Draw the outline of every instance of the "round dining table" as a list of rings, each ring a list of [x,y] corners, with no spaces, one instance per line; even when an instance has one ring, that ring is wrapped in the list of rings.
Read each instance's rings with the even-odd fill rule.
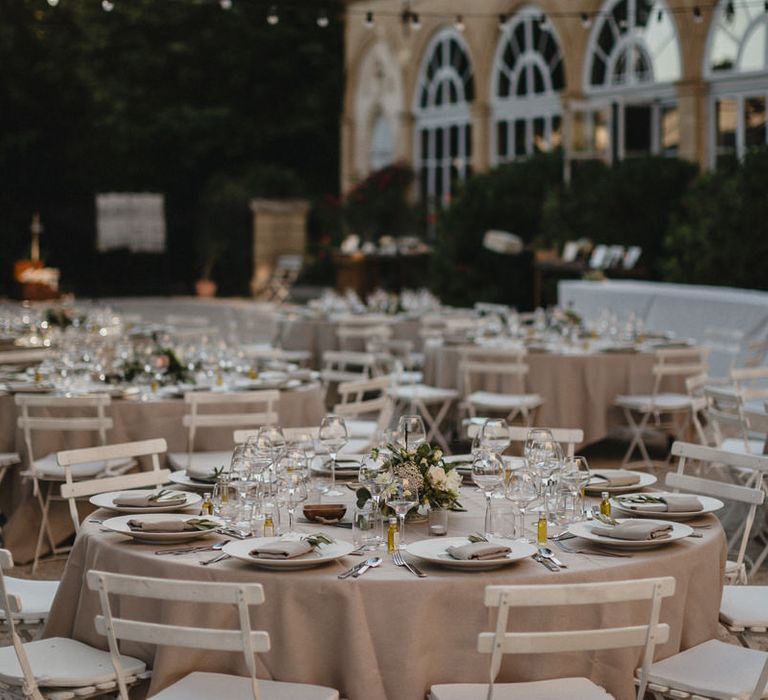
[[[687,538],[647,550],[634,550],[626,557],[566,553],[552,546],[567,568],[554,573],[530,557],[490,571],[458,571],[413,559],[427,576],[419,579],[380,551],[384,563],[359,578],[338,579],[338,575],[361,560],[351,556],[307,570],[266,571],[249,562],[231,558],[206,567],[199,563],[217,552],[165,556],[157,554],[171,545],[143,544],[102,528],[107,511],[98,511],[84,523],[70,555],[44,636],[66,636],[106,649],[106,641],[94,629],[94,617],[100,612],[97,594],[86,587],[85,574],[92,569],[140,576],[202,581],[261,582],[267,602],[252,609],[252,626],[269,632],[272,650],[259,656],[259,676],[272,679],[320,684],[338,689],[349,700],[423,700],[432,683],[487,682],[490,657],[477,652],[478,633],[495,629],[495,612],[484,607],[484,588],[491,584],[543,584],[637,579],[669,575],[676,579],[675,595],[663,601],[661,620],[670,626],[669,641],[655,649],[657,660],[716,637],[726,546],[724,534],[716,518],[708,514],[695,520],[701,537]],[[505,657],[498,680],[504,682],[585,676],[604,687],[619,700],[634,699],[633,674],[640,660],[640,648],[590,653]],[[248,675],[241,655],[126,643],[121,650],[145,660],[153,669],[151,683],[142,690],[154,694],[193,670]],[[509,631],[573,629],[597,626],[644,624],[649,611],[645,604],[609,604],[565,609],[526,608],[510,614]],[[122,617],[206,626],[237,626],[236,612],[229,607],[122,598],[117,609]],[[467,512],[449,513],[449,536],[463,536],[483,529],[484,497],[473,488],[463,487],[460,499]],[[322,531],[339,541],[352,539],[350,529],[299,522],[297,528],[306,533]],[[427,538],[426,525],[408,523],[405,536],[408,543]],[[205,542],[221,541],[223,535],[210,535]]]
[[[526,391],[542,396],[543,404],[537,411],[535,425],[559,428],[583,428],[585,444],[593,443],[607,436],[612,427],[626,424],[619,409],[612,406],[616,397],[623,394],[649,394],[653,387],[652,370],[655,356],[649,352],[611,352],[587,351],[574,348],[565,351],[529,351],[525,358],[528,368],[526,379]],[[434,345],[425,347],[424,381],[426,385],[463,390],[460,372],[461,345]],[[509,377],[496,376],[487,378],[482,389],[492,391],[518,391],[507,385]]]
[[[106,435],[110,444],[162,437],[166,439],[169,452],[184,452],[187,448],[187,429],[181,424],[186,407],[182,398],[151,398],[147,400],[133,399],[113,399],[108,412],[115,426]],[[21,468],[15,468],[7,475],[0,489],[0,510],[9,519],[3,527],[3,538],[6,547],[11,550],[17,563],[25,563],[33,558],[40,512],[30,484],[21,478]],[[295,389],[281,390],[278,407],[279,425],[286,427],[305,427],[318,425],[325,414],[323,386],[316,382],[309,382]],[[0,395],[0,452],[16,452],[26,459],[23,435],[16,427],[17,413],[13,395]],[[36,458],[61,450],[92,446],[94,437],[90,433],[40,432],[33,433],[33,450]],[[217,428],[198,430],[195,444],[196,450],[230,450],[233,446],[233,428]],[[54,502],[51,506],[50,520],[52,532],[58,543],[72,536],[73,529],[68,510],[63,503]]]

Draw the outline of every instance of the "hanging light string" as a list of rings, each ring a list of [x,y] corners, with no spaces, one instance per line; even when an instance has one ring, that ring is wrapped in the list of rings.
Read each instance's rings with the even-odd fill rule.
[[[501,29],[507,29],[514,14],[465,11],[458,14],[435,11],[418,12],[413,9],[410,1],[406,0],[401,10],[348,6],[344,13],[348,17],[360,16],[365,27],[371,30],[375,25],[376,18],[398,18],[404,27],[416,31],[420,29],[423,18],[451,21],[457,30],[463,32],[466,28],[466,20],[496,18]],[[306,4],[297,2],[267,3],[262,0],[177,0],[191,4],[204,4],[217,5],[224,11],[232,10],[237,4],[263,6],[266,11],[265,17],[268,24],[273,26],[279,23],[281,10],[289,9],[293,13],[307,13]],[[585,29],[591,27],[595,20],[612,16],[612,12],[604,10],[593,11],[575,10],[554,10],[538,17],[539,25],[544,26],[549,18],[578,20]],[[665,13],[672,15],[690,15],[695,23],[701,23],[706,12],[714,12],[721,4],[721,0],[712,0],[694,5],[673,5],[656,9],[659,22]],[[761,7],[768,15],[768,0],[729,0],[722,5],[727,16],[733,16],[736,7]],[[321,28],[327,28],[334,17],[328,14],[327,8],[321,7],[316,13],[316,25]],[[122,0],[100,0],[101,8],[106,12],[112,12]],[[45,0],[51,8],[86,0]]]

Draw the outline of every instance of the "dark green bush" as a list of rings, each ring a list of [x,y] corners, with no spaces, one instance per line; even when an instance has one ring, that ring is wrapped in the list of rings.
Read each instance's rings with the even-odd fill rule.
[[[543,201],[562,181],[562,161],[559,155],[538,155],[528,160],[505,165],[469,179],[458,192],[450,207],[439,215],[432,269],[433,288],[446,303],[457,305],[470,304],[477,300],[493,301],[526,307],[531,304],[531,254],[519,256],[500,255],[482,248],[484,233],[490,229],[499,229],[515,233],[528,243],[541,231],[541,216]]]
[[[740,167],[720,169],[700,176],[693,184],[683,200],[683,209],[672,223],[664,243],[665,256],[661,268],[665,279],[676,282],[723,285],[768,290],[768,278],[763,265],[768,258],[768,149],[764,148],[749,152]]]

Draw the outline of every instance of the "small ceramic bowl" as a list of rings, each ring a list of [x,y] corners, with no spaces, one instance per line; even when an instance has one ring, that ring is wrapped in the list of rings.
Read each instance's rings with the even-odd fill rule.
[[[313,522],[328,523],[340,521],[344,516],[348,507],[343,504],[308,504],[303,506],[303,512],[306,518]]]

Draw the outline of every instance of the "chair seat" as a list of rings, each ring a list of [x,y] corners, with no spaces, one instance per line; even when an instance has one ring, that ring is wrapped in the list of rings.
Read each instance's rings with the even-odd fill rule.
[[[64,638],[52,638],[25,643],[24,647],[28,656],[32,672],[41,687],[81,687],[111,682],[116,678],[109,653],[94,648],[80,642]],[[23,675],[13,646],[0,647],[0,681],[13,686],[20,686],[23,682]],[[144,673],[146,666],[142,661],[128,656],[120,655],[122,666],[128,676],[134,676]]]
[[[544,402],[538,394],[524,394],[520,395],[512,394],[503,394],[484,391],[478,391],[472,393],[466,397],[467,403],[479,408],[485,408],[503,410],[510,410],[522,408],[536,408]]]
[[[731,700],[735,698],[749,698],[754,689],[768,654],[764,652],[738,646],[715,640],[711,640],[651,665],[648,679],[650,683],[721,700]],[[760,697],[768,698],[768,689]]]
[[[177,470],[187,470],[188,473],[192,472],[190,476],[206,475],[210,474],[214,469],[218,469],[222,467],[229,468],[232,458],[232,451],[210,451],[208,452],[193,452],[191,462],[192,467],[190,471],[190,459],[188,453],[168,453],[168,459],[172,469]]]
[[[494,700],[612,700],[613,696],[608,693],[602,688],[586,678],[566,678],[550,680],[507,684],[503,683],[494,685]],[[488,684],[447,684],[432,686],[430,693],[430,700],[486,700]]]
[[[398,382],[411,385],[416,384],[423,382],[423,372],[416,370],[406,370],[398,373],[397,378]]]
[[[5,577],[5,585],[9,594],[19,596],[21,600],[21,612],[14,616],[15,619],[26,620],[41,620],[47,618],[59,585],[58,581],[35,580],[21,579],[10,577]],[[4,611],[0,610],[0,619],[4,619],[5,615]]]
[[[747,454],[762,455],[765,444],[765,440],[749,439],[747,442],[748,446],[748,450],[743,439],[739,438],[725,438],[720,447],[725,450],[741,454]]]
[[[458,391],[452,389],[448,389],[430,386],[418,383],[420,384],[404,385],[395,387],[388,392],[393,399],[404,401],[410,401],[418,399],[425,404],[438,403],[457,399],[459,395]]]
[[[20,456],[16,453],[0,453],[0,468],[7,467],[20,462]]]
[[[122,473],[128,470],[135,462],[131,459],[110,459],[71,465],[71,472],[74,480],[94,478],[106,473]],[[33,461],[33,471],[37,476],[44,479],[65,480],[65,469],[57,463],[56,453],[52,453]]]
[[[193,672],[155,695],[150,696],[152,700],[211,700],[215,698],[225,698],[229,700],[253,700],[251,678],[215,673]],[[338,700],[340,694],[335,690],[319,686],[266,680],[259,680],[258,684],[261,700]]]
[[[768,627],[768,586],[738,586],[728,585],[723,588],[720,610],[720,620],[728,625],[742,627]]]
[[[692,398],[683,394],[667,393],[654,395],[621,395],[615,398],[615,405],[644,413],[655,411],[672,411],[689,410],[692,406]]]

